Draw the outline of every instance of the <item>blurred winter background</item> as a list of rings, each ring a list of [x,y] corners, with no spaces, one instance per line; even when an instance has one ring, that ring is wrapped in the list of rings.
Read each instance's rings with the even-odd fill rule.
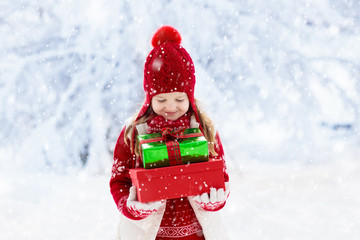
[[[232,194],[223,212],[230,239],[357,239],[360,235],[360,163],[360,4],[358,0],[281,1],[277,0],[258,1],[248,0],[168,1],[54,0],[1,0],[0,6],[0,239],[115,239],[118,217],[116,207],[112,201],[108,186],[113,147],[125,120],[135,113],[143,99],[142,81],[144,60],[151,49],[150,40],[155,30],[163,24],[174,25],[182,35],[182,44],[190,54],[195,64],[197,79],[196,94],[216,123],[224,144],[232,183]]]

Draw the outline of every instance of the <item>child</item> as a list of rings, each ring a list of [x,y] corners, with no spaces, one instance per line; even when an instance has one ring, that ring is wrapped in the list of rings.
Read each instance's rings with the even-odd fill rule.
[[[180,45],[181,41],[180,34],[173,28],[169,26],[163,26],[155,34],[152,39],[152,44],[154,48],[147,57],[144,69],[144,88],[146,96],[144,104],[131,123],[124,127],[120,134],[114,150],[114,160],[110,184],[111,192],[119,210],[125,218],[121,219],[119,231],[120,239],[128,240],[135,239],[143,240],[152,239],[162,240],[175,239],[207,239],[227,239],[221,233],[217,211],[223,207],[229,194],[228,185],[229,180],[225,165],[223,148],[218,134],[215,130],[211,121],[199,107],[194,97],[195,77],[195,69],[191,58],[184,48]],[[209,144],[210,158],[222,159],[224,164],[223,171],[227,190],[211,188],[210,193],[205,193],[200,196],[195,196],[144,203],[137,201],[136,188],[132,185],[128,170],[135,168],[141,168],[141,163],[139,159],[139,147],[136,143],[136,135],[160,132],[163,127],[169,127],[174,129],[199,127]]]

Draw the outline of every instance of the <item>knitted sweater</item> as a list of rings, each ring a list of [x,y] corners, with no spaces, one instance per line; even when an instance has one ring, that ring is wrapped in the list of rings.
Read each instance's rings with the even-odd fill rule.
[[[165,210],[156,239],[169,239],[173,238],[186,240],[187,239],[205,239],[202,233],[202,228],[195,215],[194,211],[187,198],[167,199]],[[115,202],[120,212],[129,219],[135,220],[139,220],[143,219],[133,216],[126,206],[126,201],[129,194],[129,189],[132,184],[129,174],[129,170],[133,168],[142,168],[141,164],[136,159],[135,155],[131,153],[130,148],[124,141],[124,134],[126,127],[124,127],[117,141],[114,152],[114,159],[110,183],[110,189]],[[211,155],[209,157],[222,159],[224,163],[224,177],[226,182],[229,180],[226,169],[223,150],[220,138],[217,132],[216,137],[217,144],[215,149],[218,155],[216,157]],[[159,124],[159,121],[149,121],[150,129],[154,129],[154,123]],[[171,123],[173,128],[178,124]],[[182,126],[184,121],[178,121]],[[223,206],[222,206],[215,210],[220,210]],[[188,121],[185,121],[187,126]]]

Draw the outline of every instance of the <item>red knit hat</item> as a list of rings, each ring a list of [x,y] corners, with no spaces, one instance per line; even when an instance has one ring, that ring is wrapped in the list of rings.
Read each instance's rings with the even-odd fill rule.
[[[194,112],[196,120],[200,123],[196,108],[194,95],[195,81],[195,70],[193,62],[190,56],[184,48],[180,45],[181,41],[181,37],[178,31],[174,28],[170,26],[163,26],[157,30],[152,39],[153,50],[149,54],[146,60],[144,68],[144,81],[143,85],[145,92],[145,101],[136,119],[138,119],[145,114],[151,104],[151,98],[161,93],[178,92],[185,92],[189,98],[190,104]]]

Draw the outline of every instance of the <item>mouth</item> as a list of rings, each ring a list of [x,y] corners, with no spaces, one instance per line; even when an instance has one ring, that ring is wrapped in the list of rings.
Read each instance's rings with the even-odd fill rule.
[[[178,113],[176,112],[165,112],[165,115],[172,115]]]
[[[177,112],[165,112],[164,115],[165,118],[170,119],[174,118],[177,114]]]

